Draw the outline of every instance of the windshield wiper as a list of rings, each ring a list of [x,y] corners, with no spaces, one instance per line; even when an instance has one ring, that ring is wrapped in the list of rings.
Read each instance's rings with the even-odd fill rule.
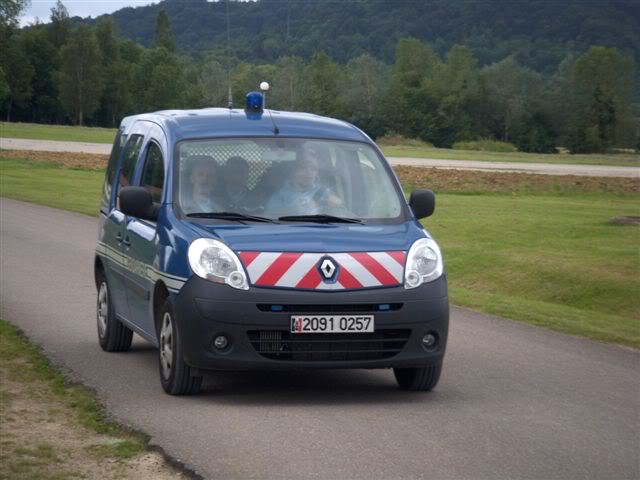
[[[355,223],[359,224],[363,223],[362,220],[355,218],[342,217],[324,214],[315,214],[311,215],[302,215],[282,216],[277,219],[282,221],[303,222],[328,223]]]
[[[186,215],[187,217],[200,218],[217,219],[221,219],[233,221],[251,221],[260,222],[275,223],[274,219],[258,216],[244,214],[236,212],[196,212],[194,213],[190,213]]]

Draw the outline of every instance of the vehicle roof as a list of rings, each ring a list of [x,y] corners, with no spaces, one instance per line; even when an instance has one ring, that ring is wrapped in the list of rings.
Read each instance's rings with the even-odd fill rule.
[[[278,129],[278,136],[291,137],[323,138],[330,139],[362,141],[370,142],[369,137],[356,127],[346,122],[330,118],[307,113],[266,110],[262,114],[248,113],[240,109],[214,108],[188,110],[169,110],[131,116],[124,119],[122,125],[126,127],[137,120],[147,120],[159,124],[174,141],[197,138],[257,136],[274,136],[274,122]]]

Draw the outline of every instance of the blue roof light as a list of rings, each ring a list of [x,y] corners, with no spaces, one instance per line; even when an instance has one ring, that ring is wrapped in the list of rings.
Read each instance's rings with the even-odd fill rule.
[[[264,100],[262,93],[254,91],[247,93],[246,100],[246,104],[245,109],[248,118],[254,118],[259,119],[263,111]],[[249,115],[253,113],[255,115]]]

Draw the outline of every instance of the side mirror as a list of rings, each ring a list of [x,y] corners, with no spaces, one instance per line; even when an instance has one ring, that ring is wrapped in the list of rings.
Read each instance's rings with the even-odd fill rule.
[[[430,189],[419,189],[413,191],[410,196],[409,204],[415,216],[419,219],[431,216],[433,214],[435,207],[435,194]]]
[[[119,195],[119,203],[120,209],[125,215],[151,221],[157,221],[158,215],[158,205],[154,204],[151,193],[141,187],[135,187],[129,186],[121,188]]]

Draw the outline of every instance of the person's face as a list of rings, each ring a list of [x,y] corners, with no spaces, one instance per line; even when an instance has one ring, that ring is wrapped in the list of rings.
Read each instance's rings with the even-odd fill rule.
[[[205,165],[198,165],[192,170],[191,177],[191,181],[195,189],[208,189],[212,183],[215,179],[215,175],[213,171]]]
[[[310,189],[315,183],[318,173],[318,169],[313,165],[306,165],[305,167],[299,168],[295,171],[293,179],[295,184],[298,189],[302,191]]]

